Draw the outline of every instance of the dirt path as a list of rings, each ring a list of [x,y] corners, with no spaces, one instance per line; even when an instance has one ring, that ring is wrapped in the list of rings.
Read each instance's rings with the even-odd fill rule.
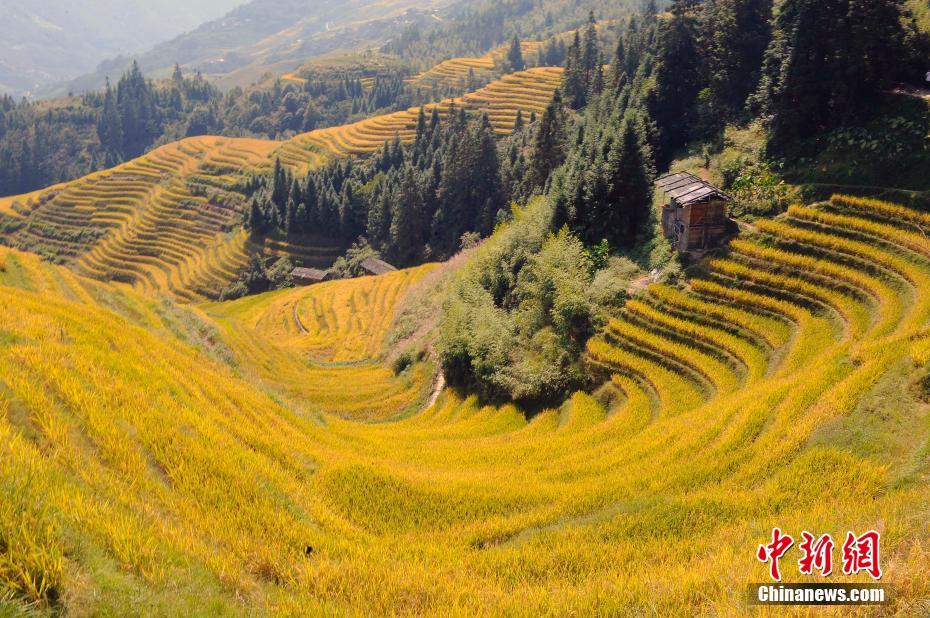
[[[627,295],[632,296],[648,287],[653,281],[653,277],[647,274],[637,278],[632,281],[627,289]]]
[[[427,401],[426,407],[427,409],[431,407],[435,404],[445,387],[445,379],[442,371],[438,371],[432,386],[430,395]]]
[[[298,308],[299,306],[299,302],[295,302],[293,310],[293,314],[294,320],[297,326],[301,333],[305,334],[309,333],[308,329],[304,326],[299,316]]]

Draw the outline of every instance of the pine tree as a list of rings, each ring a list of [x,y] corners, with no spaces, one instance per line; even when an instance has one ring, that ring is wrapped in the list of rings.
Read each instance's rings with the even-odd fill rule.
[[[98,136],[103,147],[107,154],[108,163],[115,164],[123,160],[122,149],[123,141],[122,124],[115,94],[107,78],[102,115],[98,123]]]
[[[394,188],[392,200],[393,208],[390,227],[391,257],[397,264],[406,266],[417,262],[425,242],[428,229],[428,221],[425,216],[425,201],[421,185],[412,167],[407,166],[401,173],[399,179]]]
[[[293,199],[289,197],[287,201],[285,212],[284,230],[286,235],[290,235],[296,232],[297,212],[297,206]]]
[[[653,196],[653,174],[650,160],[640,132],[629,117],[623,122],[618,139],[614,143],[607,161],[610,188],[607,198],[608,205],[605,237],[613,247],[627,247],[632,245],[638,236],[646,230],[650,219]]]
[[[703,83],[702,70],[696,37],[696,31],[693,17],[678,13],[660,28],[657,46],[657,54],[655,70],[655,88],[648,101],[649,113],[659,128],[655,155],[658,166],[663,169],[672,158],[674,150],[684,145],[690,136],[690,127],[694,119],[695,103]]]
[[[587,104],[587,89],[581,47],[580,35],[576,30],[573,42],[568,49],[561,89],[564,94],[565,103],[573,109],[579,109]]]
[[[506,68],[508,72],[513,72],[525,70],[526,66],[523,56],[521,45],[519,38],[515,35],[512,41],[506,57]]]
[[[582,63],[584,75],[585,90],[589,93],[595,80],[595,72],[599,73],[602,69],[601,55],[596,26],[596,22],[593,11],[590,11],[588,21],[583,39],[582,50]]]
[[[776,16],[772,41],[765,55],[762,80],[753,104],[767,117],[769,129],[769,153],[780,156],[795,154],[804,141],[837,127],[858,122],[870,113],[882,88],[894,70],[895,60],[904,44],[904,32],[901,22],[902,0],[784,0]]]
[[[268,224],[265,213],[262,211],[258,198],[253,198],[250,203],[249,215],[246,223],[247,227],[253,235],[262,235],[266,233],[268,228]]]
[[[286,201],[289,195],[290,187],[290,183],[288,180],[287,174],[282,165],[280,159],[276,158],[273,170],[271,196],[271,200],[275,206],[282,208],[286,206]]]
[[[760,78],[763,56],[771,37],[770,21],[772,13],[773,0],[709,0],[705,7],[703,30],[704,45],[706,52],[711,104],[724,121],[740,113],[744,108],[748,97],[756,90]]]
[[[627,73],[627,54],[623,36],[619,36],[612,61],[610,67],[607,83],[610,88],[616,92],[618,91],[618,84]]]
[[[529,165],[529,172],[530,182],[536,187],[543,188],[551,174],[565,159],[567,144],[567,119],[560,91],[556,90],[545,110],[537,128],[532,155]]]

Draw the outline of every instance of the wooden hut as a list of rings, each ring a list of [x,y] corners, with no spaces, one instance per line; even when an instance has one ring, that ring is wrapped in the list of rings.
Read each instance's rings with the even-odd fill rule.
[[[290,274],[295,285],[304,286],[316,284],[332,279],[331,273],[313,268],[297,267],[292,270]]]
[[[701,252],[719,247],[727,237],[730,223],[726,213],[726,206],[732,199],[718,188],[690,173],[682,172],[661,177],[655,182],[656,186],[666,194],[668,201],[662,207],[662,227],[665,237],[673,241],[675,248],[682,252]]]
[[[368,258],[360,264],[361,269],[368,275],[381,275],[398,270],[390,264],[382,260],[374,258]]]

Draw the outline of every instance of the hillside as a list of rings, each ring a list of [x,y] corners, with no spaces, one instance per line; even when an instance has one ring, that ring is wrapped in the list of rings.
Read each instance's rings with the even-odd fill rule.
[[[5,0],[4,5],[4,18],[0,26],[0,37],[6,43],[0,59],[0,93],[7,93],[17,97],[29,95],[91,71],[103,60],[117,56],[138,53],[199,26],[204,22],[218,17],[246,0],[200,0],[194,3],[175,0],[142,1],[138,0],[77,1],[45,0],[39,2],[20,0]]]
[[[305,244],[266,239],[263,246],[256,246],[239,227],[247,203],[241,186],[252,172],[269,172],[276,159],[300,172],[317,166],[335,157],[370,154],[398,135],[405,141],[412,139],[419,109],[412,109],[344,126],[313,131],[286,142],[216,137],[191,138],[164,146],[126,164],[42,191],[0,200],[0,224],[7,233],[5,243],[35,251],[72,265],[84,275],[133,283],[138,289],[171,294],[185,301],[215,296],[234,279],[252,253],[287,254],[302,264],[326,268],[337,258],[342,248],[327,239],[307,239]],[[488,113],[495,129],[504,134],[512,129],[518,109],[526,116],[543,110],[560,80],[560,68],[537,68],[505,76],[474,93],[434,105],[444,116],[454,106]]]
[[[156,614],[286,612],[342,613],[362,606],[375,613],[580,613],[743,614],[745,582],[766,580],[768,567],[754,559],[754,548],[776,525],[793,532],[808,529],[842,538],[846,529],[882,531],[882,565],[895,594],[887,613],[916,616],[927,610],[928,453],[926,371],[930,349],[930,248],[915,226],[930,226],[928,215],[884,203],[837,196],[829,203],[795,207],[778,220],[763,221],[682,287],[652,286],[588,345],[591,369],[609,383],[596,399],[578,392],[562,407],[527,418],[512,406],[484,407],[448,391],[435,406],[402,421],[372,424],[334,417],[370,396],[352,386],[382,352],[378,343],[398,297],[430,268],[205,306],[191,314],[116,285],[93,282],[14,250],[0,250],[0,301],[7,316],[0,339],[0,478],[9,508],[0,511],[0,531],[9,550],[0,559],[0,574],[19,599],[51,603],[71,613],[125,613],[141,604]],[[340,366],[346,388],[317,390],[314,380]],[[355,418],[380,419],[392,410],[374,410]],[[300,392],[301,404],[291,408],[288,394]],[[258,372],[262,387],[247,381]]]
[[[150,82],[136,69],[104,92],[37,104],[0,97],[0,178],[26,194],[0,198],[0,618],[76,616],[930,616],[930,107],[921,86],[930,40],[894,0],[590,1],[480,0],[411,12],[410,0],[358,0],[343,7],[291,0],[253,0],[231,16],[176,42],[207,58],[224,58],[216,74],[234,80],[275,65],[292,72],[223,94],[200,76]],[[790,590],[837,597],[833,607],[756,607]],[[882,593],[882,604],[859,603],[864,588]],[[304,20],[305,9],[344,21]],[[70,148],[90,133],[94,148]]]
[[[427,19],[433,10],[451,3],[447,0],[432,0],[426,3],[409,0],[355,0],[345,3],[307,2],[303,0],[251,0],[220,18],[201,25],[192,31],[137,54],[135,58],[146,74],[157,77],[168,77],[176,63],[186,70],[201,72],[224,87],[248,86],[268,72],[287,72],[311,57],[338,50],[356,50],[381,41],[386,33],[407,23]],[[105,77],[118,75],[128,68],[130,61],[127,56],[106,61],[96,70],[44,94],[59,94],[67,88],[77,92],[102,87]]]

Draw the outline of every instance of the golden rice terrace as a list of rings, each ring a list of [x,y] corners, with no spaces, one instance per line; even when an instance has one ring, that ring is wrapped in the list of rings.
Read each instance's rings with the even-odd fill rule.
[[[655,285],[637,298],[588,345],[589,368],[616,390],[610,406],[579,392],[563,406],[528,418],[514,406],[486,407],[448,392],[418,413],[429,389],[428,375],[378,373],[388,320],[399,303],[434,267],[175,310],[133,289],[101,283],[16,250],[0,249],[0,540],[0,579],[15,602],[79,613],[228,614],[276,613],[477,615],[737,615],[745,613],[745,584],[769,576],[754,550],[776,527],[845,536],[846,529],[881,531],[884,580],[895,592],[883,614],[926,615],[930,527],[930,461],[926,369],[930,359],[930,215],[885,203],[837,196],[827,204],[792,207],[784,218],[756,222],[756,229],[680,287]],[[370,385],[378,385],[384,406],[375,405]]]

